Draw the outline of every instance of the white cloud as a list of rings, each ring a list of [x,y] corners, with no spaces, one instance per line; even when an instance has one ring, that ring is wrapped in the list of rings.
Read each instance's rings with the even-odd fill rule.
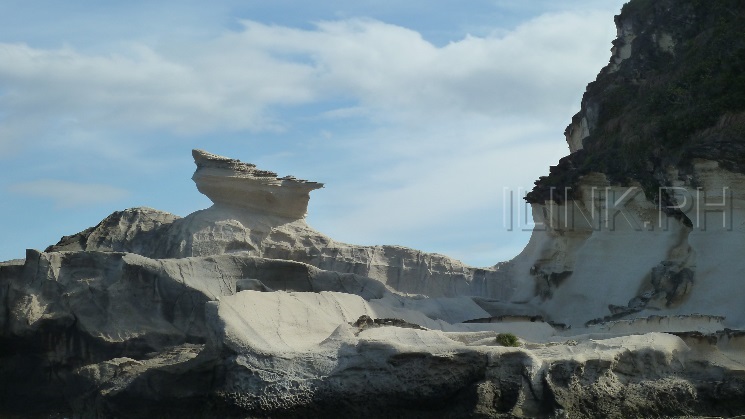
[[[588,80],[598,68],[598,54],[606,58],[609,44],[586,41],[590,39],[607,39],[612,31],[610,13],[589,12],[543,15],[500,37],[468,37],[441,47],[434,46],[413,30],[373,20],[355,19],[319,23],[312,31],[246,21],[243,30],[200,44],[156,48],[132,43],[127,49],[108,55],[84,54],[71,47],[56,49],[36,49],[23,44],[0,44],[0,115],[5,114],[3,124],[14,124],[8,119],[31,120],[49,131],[66,122],[65,129],[74,130],[76,125],[91,129],[161,129],[182,135],[226,131],[283,129],[289,122],[277,117],[276,107],[325,102],[340,98],[355,102],[355,113],[374,112],[393,121],[440,116],[458,113],[491,115],[555,110],[565,106],[566,96],[576,97],[581,80]],[[28,141],[16,127],[3,141]]]
[[[543,15],[500,37],[468,37],[439,48],[426,41],[416,31],[376,21],[357,19],[319,23],[316,31],[307,31],[263,25],[255,22],[245,22],[245,31],[231,37],[231,44],[248,44],[270,51],[307,56],[312,60],[319,88],[360,101],[364,105],[392,115],[420,116],[447,115],[457,112],[488,114],[532,112],[555,109],[567,95],[577,95],[577,88],[583,87],[578,76],[584,75],[586,80],[595,76],[599,65],[607,63],[613,30],[611,13],[587,12]],[[601,39],[607,42],[587,42],[588,39]],[[598,64],[598,56],[604,57]]]
[[[8,189],[12,192],[19,194],[24,195],[52,200],[56,208],[69,208],[108,203],[115,202],[121,200],[129,195],[128,191],[108,185],[88,183],[79,183],[60,180],[48,179],[39,180],[12,184]]]
[[[370,160],[358,170],[362,175],[351,173],[349,179],[337,179],[324,193],[331,204],[320,214],[315,212],[316,197],[311,200],[310,224],[340,240],[356,243],[370,237],[379,242],[400,233],[435,234],[443,226],[462,225],[473,221],[464,219],[473,211],[487,211],[492,217],[481,221],[495,229],[502,228],[502,200],[503,188],[530,187],[537,176],[546,172],[549,165],[566,153],[566,146],[556,132],[562,125],[534,123],[527,121],[500,124],[503,120],[497,119],[490,124],[478,123],[473,119],[462,121],[448,131],[433,131],[401,133],[396,137],[375,134],[374,138],[386,138],[386,145],[376,152],[373,147],[383,141],[371,141],[365,155]],[[347,206],[345,210],[335,209],[334,204]],[[338,211],[331,217],[324,213]]]

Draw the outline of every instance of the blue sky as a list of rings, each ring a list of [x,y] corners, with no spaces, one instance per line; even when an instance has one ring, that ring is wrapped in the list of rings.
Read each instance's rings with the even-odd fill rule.
[[[0,260],[22,258],[27,247],[39,249],[95,224],[115,210],[145,205],[183,216],[212,204],[196,190],[190,178],[194,170],[190,151],[194,147],[256,164],[261,168],[325,183],[326,187],[311,194],[308,221],[315,228],[337,240],[357,244],[397,244],[453,256],[473,265],[486,266],[515,257],[527,242],[530,232],[505,228],[504,190],[527,189],[568,151],[562,133],[579,106],[585,86],[608,61],[615,30],[612,19],[624,2],[615,0],[525,1],[292,1],[129,1],[0,1]]]

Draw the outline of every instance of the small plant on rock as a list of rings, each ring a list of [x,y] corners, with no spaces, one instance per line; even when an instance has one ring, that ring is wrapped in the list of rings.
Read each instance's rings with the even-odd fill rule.
[[[519,340],[517,336],[511,333],[501,333],[497,335],[496,340],[497,343],[502,346],[515,347],[519,347],[520,345]]]

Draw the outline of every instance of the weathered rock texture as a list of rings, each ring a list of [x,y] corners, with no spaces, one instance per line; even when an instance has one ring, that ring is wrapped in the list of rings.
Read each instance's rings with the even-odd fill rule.
[[[745,309],[738,299],[745,293],[745,260],[740,256],[745,246],[745,118],[745,31],[745,10],[740,2],[663,1],[631,1],[616,18],[618,33],[610,62],[587,88],[581,109],[565,132],[571,154],[552,167],[548,176],[540,178],[527,198],[538,226],[524,252],[512,262],[512,278],[517,287],[513,299],[540,305],[553,321],[579,326],[587,322],[659,315],[682,315],[703,314],[724,317],[723,325],[733,328],[745,327]]]
[[[304,220],[309,191],[321,187],[319,183],[295,180],[289,177],[278,179],[274,173],[257,169],[253,165],[195,150],[193,154],[197,168],[193,177],[200,191],[209,196],[216,205],[183,218],[148,208],[134,208],[112,214],[96,226],[72,236],[65,237],[57,244],[46,249],[47,252],[74,250],[135,253],[152,258],[177,258],[245,252],[253,256],[304,262],[325,270],[362,275],[376,279],[401,292],[433,296],[482,295],[508,300],[514,287],[498,270],[490,268],[473,268],[447,256],[427,253],[399,246],[361,246],[339,243],[311,228]],[[298,208],[291,211],[285,208]]]
[[[193,150],[193,155],[197,168],[193,178],[199,191],[204,194],[217,205],[249,210],[255,212],[284,217],[294,220],[304,218],[307,212],[310,191],[321,188],[323,184],[294,178],[290,176],[278,178],[276,173],[257,169],[255,165],[241,162],[237,160],[211,154],[201,150]]]
[[[734,330],[745,323],[744,295],[745,201],[742,114],[745,9],[737,1],[633,0],[617,19],[619,33],[610,63],[587,89],[580,112],[565,133],[572,153],[540,180],[529,197],[538,226],[524,252],[511,262],[480,270],[447,257],[395,246],[358,246],[338,243],[309,227],[304,220],[310,192],[323,185],[260,170],[251,164],[194,150],[196,187],[215,205],[182,218],[149,208],[136,208],[114,213],[94,227],[65,238],[44,252],[29,250],[25,260],[0,263],[0,417],[505,417],[586,418],[732,416],[745,414],[745,332]],[[516,334],[520,347],[500,347],[502,333]],[[650,194],[660,186],[669,187],[656,201]]]

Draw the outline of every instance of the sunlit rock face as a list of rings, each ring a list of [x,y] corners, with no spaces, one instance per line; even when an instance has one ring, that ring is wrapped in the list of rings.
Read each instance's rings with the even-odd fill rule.
[[[581,327],[586,324],[657,315],[706,315],[722,317],[723,326],[745,328],[745,310],[738,300],[745,291],[745,259],[738,256],[745,248],[745,90],[745,38],[737,28],[745,23],[745,15],[735,2],[707,3],[663,0],[630,2],[616,18],[618,33],[609,63],[588,86],[579,111],[565,133],[571,154],[561,159],[527,196],[537,226],[526,249],[511,262],[511,278],[517,286],[513,299],[540,306],[555,321]]]
[[[663,315],[702,314],[722,316],[727,327],[738,328],[745,326],[745,311],[738,303],[739,295],[745,292],[745,282],[741,280],[745,267],[745,261],[738,256],[745,247],[745,175],[721,169],[716,161],[696,160],[693,168],[698,187],[681,182],[667,188],[676,195],[674,203],[664,204],[647,199],[640,186],[612,186],[602,173],[585,175],[576,187],[580,189],[573,199],[560,202],[550,201],[532,206],[536,228],[526,249],[512,261],[514,281],[524,285],[514,298],[538,305],[555,321],[580,326],[590,321]]]
[[[612,322],[588,328],[594,339],[562,331],[534,318],[472,322],[490,314],[470,297],[434,298],[405,296],[370,278],[321,270],[296,262],[256,258],[243,254],[156,260],[126,252],[29,252],[25,260],[0,264],[2,347],[0,362],[5,380],[0,381],[0,411],[3,415],[47,417],[51,414],[109,417],[145,417],[182,416],[259,417],[360,416],[378,418],[397,416],[510,417],[630,417],[726,415],[745,411],[742,370],[744,333],[719,330],[721,319],[704,316],[662,317]],[[522,348],[500,345],[497,333],[516,333]]]
[[[739,43],[745,16],[738,1],[633,0],[616,20],[620,31],[610,63],[588,88],[580,111],[566,132],[572,154],[561,160],[527,197],[537,226],[526,249],[513,260],[490,268],[473,268],[449,257],[396,246],[361,246],[339,243],[311,228],[304,219],[310,194],[322,184],[277,175],[240,161],[195,150],[195,184],[215,205],[183,217],[144,207],[118,211],[87,230],[64,238],[43,252],[29,250],[25,259],[0,263],[0,417],[515,417],[564,418],[627,417],[733,417],[745,414],[745,355],[744,306],[745,244],[745,101],[735,100],[745,65],[745,38]],[[704,87],[682,83],[695,75]]]
[[[246,253],[252,256],[303,262],[325,270],[357,274],[376,279],[399,291],[436,297],[466,295],[509,300],[514,290],[512,282],[498,268],[475,268],[444,255],[427,253],[399,246],[362,246],[337,242],[309,226],[305,219],[310,192],[321,187],[320,183],[298,180],[291,177],[278,178],[275,173],[258,169],[254,165],[193,149],[196,170],[193,176],[198,189],[214,202],[213,207],[195,212],[183,218],[148,208],[134,208],[112,214],[96,226],[74,235],[63,237],[59,243],[49,247],[46,251],[110,251],[135,253],[151,258],[177,258]]]
[[[211,154],[201,150],[193,150],[193,155],[197,169],[192,178],[196,184],[198,190],[205,195],[217,205],[246,209],[253,212],[296,219],[304,218],[307,212],[310,191],[322,188],[323,184],[299,179],[289,176],[280,178],[273,172],[257,169],[255,165],[241,162],[237,160]]]

